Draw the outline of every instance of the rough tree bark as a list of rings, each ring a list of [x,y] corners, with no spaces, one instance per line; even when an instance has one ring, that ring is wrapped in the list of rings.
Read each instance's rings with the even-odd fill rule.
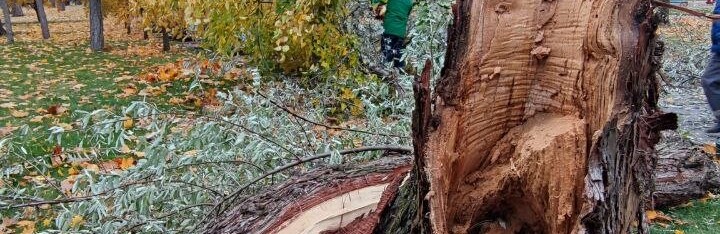
[[[713,155],[709,155],[688,140],[681,137],[680,134],[673,132],[664,133],[662,142],[657,146],[658,154],[658,158],[657,165],[655,169],[655,179],[656,189],[653,195],[656,208],[666,207],[680,205],[695,199],[704,198],[709,191],[716,192],[720,187],[720,167],[713,160]]]
[[[0,7],[2,11],[4,18],[3,17],[4,22],[3,26],[5,35],[8,43],[12,43],[14,42],[14,38],[10,12],[6,0],[0,0]]]
[[[655,22],[650,0],[602,0],[589,2],[580,0],[486,1],[460,0],[456,6],[454,26],[450,31],[449,48],[434,110],[434,129],[428,136],[426,159],[431,190],[428,194],[430,205],[430,222],[435,233],[464,233],[482,231],[497,231],[521,233],[629,233],[635,221],[639,232],[646,232],[643,212],[650,200],[653,187],[654,146],[659,138],[659,130],[673,127],[673,116],[660,113],[657,109],[657,83],[654,77],[656,66],[653,62]]]
[[[644,211],[653,207],[654,169],[657,162],[654,147],[660,137],[660,130],[676,128],[676,115],[661,113],[657,108],[658,84],[654,74],[657,70],[655,31],[657,22],[650,0],[458,0],[453,8],[455,16],[450,30],[445,64],[433,96],[429,95],[429,68],[416,83],[416,109],[413,115],[413,134],[415,158],[411,172],[386,207],[378,207],[381,217],[372,223],[375,233],[628,233],[634,229],[641,233],[648,233]],[[329,233],[367,233],[363,216],[351,222],[322,227]],[[233,225],[232,219],[239,225],[252,225],[229,212],[210,222],[209,227]],[[309,222],[307,228],[316,228],[324,222]],[[264,225],[287,223],[263,220]],[[267,229],[256,229],[261,233],[273,232]],[[317,191],[305,195],[312,198]],[[376,213],[366,213],[369,218]]]
[[[170,50],[170,36],[165,28],[162,28],[161,30],[162,40],[162,44],[163,52],[171,51]]]
[[[40,23],[43,39],[49,39],[50,35],[48,23],[44,8],[43,1],[41,0],[35,0],[34,4],[33,2],[33,7],[37,14],[36,15],[39,23]]]
[[[90,14],[90,46],[92,50],[97,52],[101,51],[104,47],[103,22],[101,4],[101,0],[90,0],[89,4]]]
[[[12,17],[19,17],[24,16],[24,11],[23,13],[22,5],[17,3],[13,3],[12,5],[11,12]]]
[[[67,3],[65,2],[68,0],[57,0],[56,5],[58,11],[65,11]]]

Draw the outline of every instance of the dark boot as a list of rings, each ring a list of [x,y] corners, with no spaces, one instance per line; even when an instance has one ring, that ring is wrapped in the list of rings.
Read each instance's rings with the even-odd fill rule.
[[[720,111],[714,111],[713,114],[715,117],[715,121],[714,125],[710,128],[706,130],[706,134],[707,133],[711,134],[720,133]]]
[[[713,134],[720,133],[720,123],[718,123],[716,122],[713,126],[705,131],[706,133]]]

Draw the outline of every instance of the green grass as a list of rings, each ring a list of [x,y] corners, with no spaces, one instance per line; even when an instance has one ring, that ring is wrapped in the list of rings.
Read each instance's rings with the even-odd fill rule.
[[[675,222],[666,227],[655,224],[650,232],[656,234],[675,233],[675,230],[680,230],[688,234],[713,234],[720,233],[720,199],[711,199],[706,201],[695,201],[684,207],[679,207],[663,210],[663,212],[673,218]]]
[[[44,138],[47,128],[57,123],[71,123],[74,119],[73,112],[79,110],[90,111],[100,109],[115,111],[133,101],[144,99],[140,96],[119,97],[123,88],[132,83],[137,83],[135,79],[127,79],[117,82],[115,78],[135,76],[148,67],[175,61],[186,53],[170,53],[147,57],[119,55],[115,53],[91,53],[84,47],[74,47],[45,43],[18,43],[0,47],[0,105],[5,104],[11,108],[0,108],[0,126],[17,126],[27,125],[33,130],[29,140],[37,144],[28,144],[31,155],[47,153],[53,146],[46,143]],[[67,108],[66,114],[58,116],[49,116],[42,112],[55,104]],[[110,46],[116,50],[122,50],[131,45],[137,45],[142,43],[114,43]],[[12,117],[12,111],[27,112],[27,117]],[[165,96],[148,99],[161,103]],[[31,122],[31,118],[38,118],[44,116],[41,122]],[[138,90],[143,88],[143,85],[136,84]],[[71,137],[66,143],[74,143]],[[178,92],[177,88],[170,90]]]
[[[79,110],[88,111],[103,109],[119,113],[121,108],[127,106],[133,101],[142,100],[150,101],[165,109],[174,108],[166,101],[172,97],[185,97],[189,88],[190,82],[182,80],[167,84],[167,92],[157,96],[123,95],[123,89],[132,84],[139,91],[149,86],[161,86],[157,83],[146,84],[139,81],[137,75],[156,71],[147,69],[157,65],[170,63],[189,56],[190,52],[183,50],[165,54],[155,53],[149,56],[140,56],[122,53],[129,46],[142,47],[145,42],[132,42],[110,43],[113,52],[94,53],[87,50],[85,46],[67,46],[44,42],[24,43],[9,45],[0,45],[0,127],[18,127],[27,125],[31,131],[20,139],[28,153],[49,162],[55,143],[47,140],[49,133],[48,128],[60,124],[72,124],[78,117],[72,113]],[[66,164],[45,173],[34,170],[27,160],[22,158],[6,158],[4,162],[10,165],[22,165],[26,169],[25,173],[12,175],[9,182],[16,186],[39,192],[40,197],[47,199],[54,199],[61,195],[57,190],[47,185],[41,186],[28,181],[28,177],[48,176],[55,182],[60,181],[67,177],[71,165]],[[79,132],[64,135],[61,147],[68,149],[76,147],[84,137]],[[38,229],[44,229],[40,221],[53,217],[53,211],[40,209],[33,212]],[[54,116],[44,113],[54,104],[68,109],[64,114]],[[21,210],[0,210],[0,217],[12,217]],[[13,112],[25,112],[27,116],[13,116]],[[10,136],[19,137],[16,130]],[[31,121],[42,116],[42,121]]]

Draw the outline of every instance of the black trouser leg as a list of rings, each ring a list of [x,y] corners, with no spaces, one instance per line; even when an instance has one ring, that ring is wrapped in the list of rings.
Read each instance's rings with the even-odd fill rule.
[[[382,52],[386,63],[392,62],[394,67],[401,68],[406,65],[402,59],[402,52],[404,44],[404,39],[394,35],[384,34],[382,36]]]

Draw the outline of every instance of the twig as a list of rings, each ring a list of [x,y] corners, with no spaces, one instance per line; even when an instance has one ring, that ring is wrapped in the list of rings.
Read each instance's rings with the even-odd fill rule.
[[[219,197],[223,194],[218,191],[213,189],[206,186],[201,185],[180,180],[173,180],[168,182],[173,183],[178,183],[185,184],[191,186],[200,188],[209,191],[214,194],[214,195]]]
[[[656,0],[652,0],[652,3],[657,5],[658,6],[672,9],[687,13],[688,14],[699,17],[714,20],[719,20],[720,18],[720,17],[715,16],[710,14],[707,14],[694,10],[685,7],[674,5],[669,3],[663,2]]]
[[[211,206],[214,204],[210,203],[200,203],[193,205],[187,206],[183,208],[176,211],[170,212],[164,215],[162,215],[156,218],[153,219],[155,220],[160,220],[179,213],[189,209],[201,206]],[[139,227],[148,223],[149,222],[145,221],[134,225],[126,229],[129,232]]]
[[[275,106],[280,109],[295,117],[311,124],[321,126],[330,129],[337,130],[354,132],[372,135],[391,137],[404,138],[409,138],[411,137],[391,134],[387,134],[371,132],[368,131],[341,127],[337,126],[333,126],[326,124],[314,121],[293,112],[292,111],[269,98],[259,92],[257,92],[258,95],[266,99]]]
[[[246,164],[251,166],[257,169],[262,172],[265,172],[265,170],[258,166],[250,162],[249,162],[242,160],[225,160],[223,161],[207,161],[191,163],[180,165],[173,167],[172,167],[167,170],[174,170],[190,166],[194,166],[210,164]]]
[[[160,180],[146,180],[150,177],[148,176],[141,180],[121,185],[117,187],[98,193],[90,195],[77,197],[73,197],[62,199],[42,201],[37,201],[23,204],[11,205],[3,207],[3,209],[21,208],[45,205],[50,205],[70,203],[79,202],[89,200],[96,197],[105,195],[115,190],[125,188],[133,185],[149,183],[155,182]]]
[[[307,157],[297,161],[284,165],[262,175],[254,179],[236,190],[230,195],[218,203],[213,210],[216,210],[217,214],[221,212],[220,207],[229,200],[232,199],[230,202],[234,202],[234,200],[240,193],[252,185],[258,182],[267,177],[304,163],[328,157],[332,155],[332,152],[325,152],[327,153],[318,154],[313,156]],[[388,145],[383,146],[375,146],[363,147],[339,151],[339,155],[353,154],[371,151],[386,151],[401,152],[408,153],[414,151],[411,147]]]
[[[211,120],[219,121],[228,124],[242,129],[243,130],[259,137],[263,140],[272,144],[280,148],[288,153],[292,155],[297,159],[299,160],[300,158],[297,154],[290,150],[286,147],[259,133],[241,124],[236,123],[221,118],[208,116],[202,116],[199,118],[205,118]]]

